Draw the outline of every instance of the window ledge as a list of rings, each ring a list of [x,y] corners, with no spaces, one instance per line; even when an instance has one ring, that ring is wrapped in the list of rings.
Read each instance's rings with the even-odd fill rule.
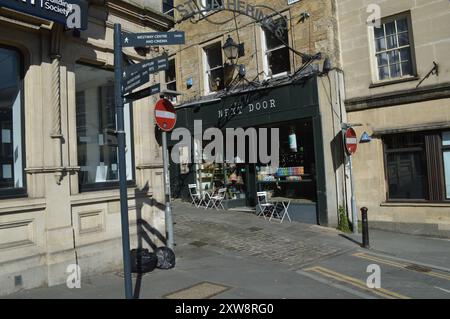
[[[4,214],[21,212],[28,211],[40,211],[46,208],[46,198],[39,198],[35,199],[31,198],[23,198],[21,199],[8,199],[2,200],[2,204],[0,210],[0,214]]]
[[[412,77],[407,77],[393,80],[381,81],[370,84],[369,89],[379,87],[397,84],[400,83],[415,81],[420,80],[420,77],[416,76],[410,76]]]
[[[438,203],[432,202],[384,202],[379,205],[382,207],[450,207],[450,201],[448,202],[442,202]]]

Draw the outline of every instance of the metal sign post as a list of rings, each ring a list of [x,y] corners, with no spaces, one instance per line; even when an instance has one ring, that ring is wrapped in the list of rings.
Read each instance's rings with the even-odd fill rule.
[[[170,183],[169,160],[169,155],[167,143],[167,132],[172,131],[176,124],[176,110],[169,100],[162,98],[157,103],[155,106],[155,119],[158,126],[162,131],[162,139],[164,174],[165,200],[165,215],[166,223],[167,241],[167,245],[170,249],[174,250],[173,228],[173,224],[171,208]]]
[[[123,258],[125,289],[125,295],[127,299],[133,298],[131,270],[131,263],[127,191],[126,160],[126,139],[124,127],[124,104],[161,92],[160,83],[133,93],[133,90],[147,83],[150,75],[168,68],[167,55],[127,67],[124,71],[122,66],[123,58],[122,48],[165,44],[167,45],[184,44],[184,32],[163,32],[132,34],[122,34],[120,24],[114,24],[114,54],[115,76],[115,95],[117,128],[119,172],[121,221]],[[170,204],[170,181],[168,167],[167,135],[163,133],[163,140],[164,176],[166,201],[167,246],[173,250],[173,225]],[[169,100],[162,99],[160,113],[155,117],[162,122],[164,131],[171,130],[175,124],[176,118],[175,110]]]
[[[122,94],[122,47],[121,24],[114,24],[114,54],[115,76],[115,93],[116,113],[117,125],[118,147],[119,174],[120,194],[121,227],[122,231],[123,264],[124,268],[125,294],[127,299],[132,299],[133,295],[132,288],[131,265],[129,229],[127,190],[126,161],[125,146],[124,115],[124,106]]]
[[[352,156],[356,153],[358,146],[357,136],[355,130],[350,126],[346,126],[343,132],[345,149],[349,160],[349,167],[351,190],[351,205],[352,215],[353,233],[358,235],[358,216],[357,212],[355,195],[354,188],[354,180],[353,169]]]
[[[354,234],[358,234],[358,217],[357,212],[355,195],[354,186],[353,164],[352,161],[352,155],[350,155],[349,158],[349,164],[350,168],[349,170],[350,174],[351,194],[351,208],[352,212],[353,232]]]
[[[174,240],[173,223],[171,207],[170,181],[169,162],[169,158],[167,142],[167,132],[163,130],[162,137],[163,156],[164,174],[165,200],[165,219],[167,235],[167,247],[173,250],[174,248]]]

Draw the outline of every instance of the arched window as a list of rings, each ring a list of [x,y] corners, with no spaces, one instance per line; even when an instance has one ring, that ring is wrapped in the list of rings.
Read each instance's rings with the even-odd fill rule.
[[[22,122],[22,95],[23,91],[22,64],[22,59],[19,52],[10,48],[0,47],[0,197],[15,195],[25,193],[24,177],[23,144],[23,137],[24,132]]]

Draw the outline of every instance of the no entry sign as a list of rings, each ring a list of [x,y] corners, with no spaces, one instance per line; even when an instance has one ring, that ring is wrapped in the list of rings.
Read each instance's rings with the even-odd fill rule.
[[[345,137],[344,135],[345,141],[345,145],[347,152],[349,155],[353,155],[356,153],[358,145],[358,141],[356,133],[354,129],[350,127],[345,132]]]
[[[164,131],[168,132],[172,130],[175,126],[176,122],[176,111],[173,105],[169,100],[162,98],[156,103],[155,110],[155,116],[156,122],[159,128]]]

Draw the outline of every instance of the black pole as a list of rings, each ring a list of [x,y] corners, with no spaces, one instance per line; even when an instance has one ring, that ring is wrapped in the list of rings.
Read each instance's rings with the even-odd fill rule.
[[[362,247],[367,249],[370,248],[369,239],[369,235],[368,216],[368,208],[364,207],[362,209],[361,207],[362,223]]]
[[[125,146],[124,115],[124,105],[122,95],[122,47],[121,24],[114,24],[114,54],[115,76],[115,92],[116,114],[117,123],[119,172],[120,194],[121,221],[122,235],[123,258],[125,289],[125,295],[127,299],[132,299],[133,295],[132,290],[131,265],[130,249],[129,228],[128,212],[127,191],[126,161]]]

